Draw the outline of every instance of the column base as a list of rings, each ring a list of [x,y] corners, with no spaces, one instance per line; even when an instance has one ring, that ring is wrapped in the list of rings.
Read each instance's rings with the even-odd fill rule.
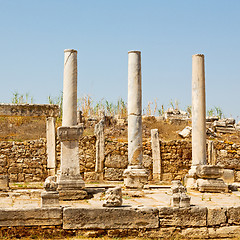
[[[224,192],[228,192],[228,187],[224,182],[222,179],[218,178],[219,179],[197,179],[196,183],[199,191],[202,192],[212,192],[217,193]]]
[[[148,182],[148,174],[146,170],[146,169],[141,168],[137,168],[140,166],[130,166],[124,171],[123,175],[124,179],[124,185],[126,188],[135,189],[142,189]]]
[[[185,178],[186,186],[187,189],[197,190],[201,192],[226,192],[228,191],[228,187],[220,177],[222,176],[223,172],[223,170],[221,166],[209,165],[201,165],[197,166],[192,166]]]
[[[87,198],[88,195],[86,191],[84,190],[85,184],[83,180],[80,175],[78,176],[72,177],[74,176],[67,176],[67,178],[66,180],[66,176],[64,176],[60,175],[58,185],[59,196],[60,200],[80,200],[86,198]]]
[[[42,192],[41,197],[41,207],[59,207],[59,193],[56,191],[45,191],[47,192]]]

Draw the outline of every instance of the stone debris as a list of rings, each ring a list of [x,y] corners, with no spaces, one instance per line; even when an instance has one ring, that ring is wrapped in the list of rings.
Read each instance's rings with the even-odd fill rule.
[[[188,126],[186,127],[182,130],[182,131],[178,133],[182,138],[186,138],[191,136],[191,134],[192,128]]]
[[[186,189],[179,180],[174,180],[173,182],[172,180],[171,193],[172,191],[172,196],[170,202],[171,200],[171,206],[174,207],[190,207],[190,200],[191,198],[187,195],[186,190]]]
[[[103,207],[114,207],[121,206],[122,204],[122,191],[121,187],[114,187],[116,188],[111,188],[106,191],[105,200],[103,204]]]
[[[165,119],[171,119],[169,120],[175,119],[188,120],[189,118],[189,116],[187,112],[177,109],[175,109],[172,107],[170,107],[164,114]]]
[[[215,121],[213,122],[213,126],[215,130],[215,132],[224,133],[235,133],[236,131],[235,123],[235,119],[231,118],[227,118],[225,119],[221,119],[217,121]]]
[[[41,193],[41,207],[59,207],[59,194],[57,190],[58,184],[56,181],[56,177],[52,176],[49,176],[45,181],[44,185],[45,191]]]

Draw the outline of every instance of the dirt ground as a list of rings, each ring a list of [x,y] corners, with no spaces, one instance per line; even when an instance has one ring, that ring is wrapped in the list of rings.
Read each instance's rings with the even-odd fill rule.
[[[33,140],[46,137],[46,121],[45,117],[0,117],[0,141],[16,141]],[[158,129],[159,133],[159,138],[166,141],[173,140],[182,139],[177,133],[182,130],[187,126],[191,126],[191,121],[174,121],[172,122],[168,120],[166,121],[158,121],[153,117],[145,117],[143,120],[143,138],[151,138],[151,129]],[[114,121],[109,121],[105,129],[105,136],[109,138],[117,138],[123,141],[127,141],[127,121],[125,120],[124,124],[120,125],[116,125]],[[219,134],[214,138],[217,140],[224,140],[233,142],[240,145],[240,132],[234,134]],[[94,123],[86,123],[85,126],[84,135],[94,135]],[[56,123],[56,128],[61,125],[61,121],[57,120]],[[207,136],[208,139],[212,137]]]

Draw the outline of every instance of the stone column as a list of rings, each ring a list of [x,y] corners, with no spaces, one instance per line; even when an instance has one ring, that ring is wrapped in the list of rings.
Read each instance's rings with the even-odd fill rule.
[[[47,148],[47,167],[49,172],[48,173],[49,176],[53,176],[55,175],[56,165],[56,149],[55,132],[55,118],[53,117],[48,117],[46,120],[46,130]]]
[[[204,59],[204,55],[200,54],[192,55],[192,165],[190,170],[187,176],[187,188],[197,189],[202,192],[221,192],[226,191],[227,187],[225,183],[220,178],[223,172],[222,166],[207,165],[206,152],[206,113],[205,90],[205,74]]]
[[[200,54],[192,55],[192,164],[191,168],[187,177],[187,188],[195,188],[196,182],[196,169],[198,165],[206,165],[206,126],[205,93],[205,74],[204,59],[204,55]]]
[[[147,182],[147,173],[145,169],[143,169],[142,164],[143,155],[142,150],[142,94],[141,71],[141,51],[129,51],[128,54],[128,168],[124,172],[124,183],[126,187],[131,188],[142,188]]]
[[[205,92],[205,74],[204,59],[204,55],[200,54],[192,55],[192,166],[202,165],[206,165],[206,113]]]
[[[96,137],[96,160],[95,171],[97,175],[96,176],[97,180],[103,180],[103,172],[105,148],[104,128],[104,122],[103,118],[100,122],[95,125],[95,128],[94,133]]]
[[[160,181],[161,179],[161,158],[159,137],[158,133],[158,129],[151,129],[151,142],[152,150],[153,168],[153,180]]]
[[[78,142],[83,130],[82,125],[77,125],[77,51],[72,49],[68,49],[64,51],[64,72],[63,95],[63,108],[62,127],[58,127],[58,135],[61,142],[61,160],[60,175],[59,179],[58,188],[60,196],[60,199],[67,200],[81,199],[87,196],[86,192],[82,190],[85,184],[80,174],[80,171]]]

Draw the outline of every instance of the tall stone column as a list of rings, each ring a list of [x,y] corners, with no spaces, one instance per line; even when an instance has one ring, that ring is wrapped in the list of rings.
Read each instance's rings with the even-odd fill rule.
[[[143,155],[142,150],[142,97],[141,60],[141,51],[129,51],[128,54],[128,168],[124,172],[124,183],[126,187],[131,188],[142,188],[147,182],[147,173],[145,169],[143,169],[142,164]]]
[[[220,177],[222,176],[223,170],[221,166],[207,165],[206,152],[206,113],[205,90],[205,74],[204,59],[204,55],[200,54],[192,55],[192,165],[190,170],[187,176],[187,185],[186,183],[188,189],[197,189],[202,192],[223,192],[227,190],[227,186]]]
[[[204,59],[204,55],[200,54],[192,55],[192,166],[202,165],[206,165],[206,112],[205,91],[205,74]]]
[[[60,196],[60,199],[67,200],[81,199],[86,197],[87,193],[83,189],[85,185],[80,174],[79,154],[78,143],[80,137],[83,131],[82,125],[77,125],[77,51],[72,49],[68,49],[64,51],[64,72],[63,95],[63,106],[62,127],[58,127],[58,135],[61,142],[61,160],[60,175],[59,179],[58,188]]]

